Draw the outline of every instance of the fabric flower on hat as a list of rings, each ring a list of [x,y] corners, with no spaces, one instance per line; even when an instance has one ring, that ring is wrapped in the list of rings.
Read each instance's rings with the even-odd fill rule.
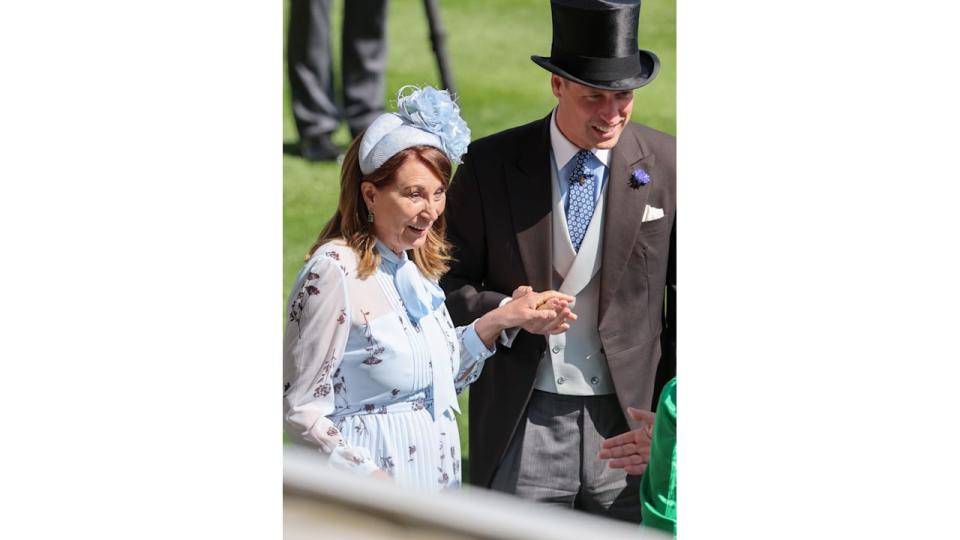
[[[459,106],[452,100],[448,92],[427,86],[422,89],[411,85],[400,88],[397,98],[398,114],[410,123],[435,135],[440,139],[445,153],[452,162],[460,163],[470,141],[470,131],[465,121],[461,118]]]

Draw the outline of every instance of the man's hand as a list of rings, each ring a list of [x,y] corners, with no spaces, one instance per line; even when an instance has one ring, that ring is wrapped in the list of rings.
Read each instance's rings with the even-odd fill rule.
[[[610,459],[608,466],[613,469],[624,469],[628,475],[642,475],[646,469],[650,458],[652,431],[655,418],[655,414],[651,412],[628,407],[627,412],[632,419],[643,423],[641,427],[611,438],[607,439],[601,443],[601,449],[597,456],[600,459]]]
[[[534,291],[531,286],[519,286],[514,290],[512,294],[512,298],[515,299],[519,298]]]
[[[474,324],[475,331],[485,346],[490,348],[502,330],[519,327],[533,333],[546,334],[558,334],[570,329],[567,320],[576,320],[577,316],[566,306],[575,299],[571,296],[554,291],[536,292],[526,285],[515,290],[511,300],[480,317]]]
[[[574,321],[578,317],[567,307],[575,300],[571,296],[551,290],[536,294],[530,286],[520,286],[512,293],[513,302],[526,302],[527,309],[534,309],[538,313],[529,313],[525,321],[521,321],[515,325],[530,333],[543,335],[558,334],[569,330],[570,326],[567,321]]]

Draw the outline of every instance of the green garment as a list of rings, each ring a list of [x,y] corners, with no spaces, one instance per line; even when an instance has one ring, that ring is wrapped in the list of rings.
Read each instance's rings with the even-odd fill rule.
[[[642,524],[660,529],[676,534],[676,377],[667,383],[661,393],[654,423],[649,464],[641,480],[640,491]]]

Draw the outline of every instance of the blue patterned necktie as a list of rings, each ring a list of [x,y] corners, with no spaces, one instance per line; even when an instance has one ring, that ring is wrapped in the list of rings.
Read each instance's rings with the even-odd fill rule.
[[[575,165],[569,179],[568,206],[566,217],[570,236],[574,249],[578,252],[592,217],[595,206],[594,195],[595,175],[586,173],[585,165],[591,153],[585,150],[580,150],[575,156]]]

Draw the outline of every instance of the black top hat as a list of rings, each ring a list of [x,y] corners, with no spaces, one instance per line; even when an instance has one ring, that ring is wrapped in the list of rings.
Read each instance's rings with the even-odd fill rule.
[[[659,72],[659,59],[653,52],[638,49],[639,0],[551,0],[553,28],[553,38],[550,57],[531,56],[532,60],[542,67],[562,77],[587,86],[608,90],[625,90],[639,88],[651,82]]]

